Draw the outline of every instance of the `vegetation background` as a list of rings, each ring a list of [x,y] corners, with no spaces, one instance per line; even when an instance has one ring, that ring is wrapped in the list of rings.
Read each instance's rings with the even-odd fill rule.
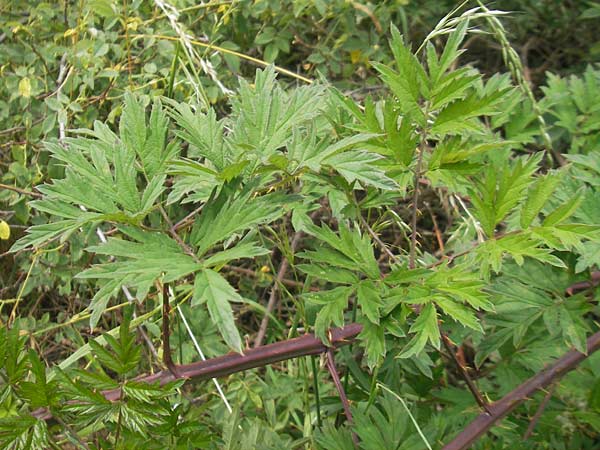
[[[600,43],[597,32],[600,4],[590,1],[526,0],[495,3],[395,0],[377,2],[287,0],[178,1],[106,0],[44,2],[12,0],[0,5],[0,448],[247,448],[406,449],[443,448],[479,413],[572,348],[587,353],[586,338],[597,331],[600,252]],[[600,356],[592,354],[575,370],[542,390],[477,441],[472,448],[591,449],[600,447]],[[135,382],[135,376],[162,370],[170,362],[185,364],[314,332],[326,343],[329,328],[357,322],[363,327],[356,343],[336,350],[332,369],[326,356],[304,356],[212,381],[178,381],[161,386]],[[114,403],[100,394],[100,390],[121,389]],[[169,297],[173,312],[160,315]],[[333,384],[331,374],[340,374],[340,387]]]

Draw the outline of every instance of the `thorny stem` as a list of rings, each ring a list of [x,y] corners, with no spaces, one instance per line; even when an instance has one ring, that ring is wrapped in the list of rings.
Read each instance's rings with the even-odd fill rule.
[[[330,346],[326,352],[327,362],[327,367],[330,373],[336,387],[339,396],[342,403],[345,415],[349,425],[351,426],[354,424],[349,402],[346,395],[340,379],[335,365],[335,361],[333,351]],[[352,431],[352,439],[354,443],[355,448],[359,448],[359,443],[358,436]]]
[[[565,291],[566,295],[571,296],[588,289],[593,288],[600,285],[600,271],[593,271],[589,280],[578,282],[568,287]]]
[[[531,420],[529,425],[523,437],[523,441],[527,440],[533,432],[535,427],[553,394],[556,384],[552,384],[549,388],[547,392]]]
[[[482,395],[477,387],[471,378],[466,368],[457,357],[453,347],[453,344],[448,336],[441,330],[440,331],[441,336],[444,346],[456,365],[461,375],[465,381],[469,389],[479,406],[489,413],[489,404],[486,400]]]
[[[151,375],[147,375],[136,378],[136,382],[156,383],[163,384],[179,379],[207,380],[224,376],[254,368],[261,367],[282,361],[303,356],[316,355],[327,352],[331,348],[337,348],[350,344],[362,330],[362,324],[354,323],[341,328],[330,329],[330,347],[326,346],[321,340],[313,334],[308,334],[298,337],[246,350],[243,354],[233,352],[219,357],[184,365],[176,365],[177,376],[168,370],[162,370]],[[121,395],[121,389],[114,389],[101,392],[103,396],[109,401],[117,401]],[[53,416],[47,409],[41,408],[31,413],[37,419],[49,419]]]
[[[409,259],[409,269],[414,269],[416,263],[417,231],[418,204],[419,200],[419,182],[421,175],[424,154],[426,147],[426,129],[421,132],[420,144],[417,148],[417,165],[415,169],[413,183],[412,213],[411,224],[411,237]],[[424,112],[425,120],[427,120],[429,114],[427,104]]]
[[[486,412],[479,415],[450,442],[441,450],[466,450],[480,437],[486,433],[493,426],[536,392],[554,383],[565,374],[574,369],[583,361],[600,348],[600,331],[587,338],[587,350],[585,354],[575,350],[571,350],[552,364],[523,383],[498,401],[489,405],[490,414]]]

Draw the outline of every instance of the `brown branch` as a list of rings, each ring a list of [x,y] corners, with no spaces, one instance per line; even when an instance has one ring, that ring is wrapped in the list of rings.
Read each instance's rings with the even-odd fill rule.
[[[382,34],[383,30],[381,24],[376,16],[367,6],[362,4],[358,2],[351,2],[352,6],[356,9],[364,13],[370,18],[373,23],[378,34]]]
[[[28,127],[24,126],[15,126],[17,127],[7,128],[9,129],[0,130],[0,136],[4,135],[8,135],[26,130]],[[34,126],[44,121],[46,117],[42,117],[35,120],[29,125],[29,128]]]
[[[577,293],[600,285],[600,271],[595,271],[591,273],[590,280],[583,281],[575,283],[567,288],[564,292],[569,296],[575,295]]]
[[[178,222],[172,226],[172,231],[176,231],[180,228],[186,226],[191,223],[192,223],[195,218],[196,215],[203,209],[205,205],[203,203],[201,206],[195,209]]]
[[[165,221],[167,225],[169,234],[177,243],[183,251],[191,257],[196,263],[200,263],[200,260],[191,247],[186,244],[176,231],[173,224],[168,215],[162,206],[160,206],[159,210]]]
[[[307,334],[303,336],[266,345],[256,348],[246,350],[245,354],[233,353],[206,360],[184,365],[175,365],[177,377],[170,370],[163,370],[151,375],[138,377],[135,381],[164,384],[179,379],[205,380],[224,376],[294,358],[324,353],[330,348],[338,348],[351,343],[362,330],[362,324],[353,323],[341,328],[330,329],[330,347],[326,346],[322,341],[313,334]],[[120,389],[102,391],[105,398],[111,401],[117,401],[122,393]],[[52,416],[47,409],[41,408],[31,414],[40,419],[48,419]]]
[[[255,339],[254,346],[255,348],[262,345],[270,318],[271,314],[275,307],[277,298],[277,294],[284,279],[289,265],[288,258],[284,256],[277,274],[276,279],[271,291],[266,310],[260,325],[259,330]],[[302,231],[297,231],[293,237],[290,246],[290,251],[292,256],[297,248],[303,235]],[[320,209],[316,209],[310,216],[311,220],[313,220],[318,216]]]
[[[424,154],[426,147],[425,135],[422,133],[420,144],[417,149],[417,163],[414,174],[413,187],[412,207],[411,228],[411,234],[409,254],[409,269],[414,269],[416,266],[416,259],[417,237],[418,233],[417,226],[419,195],[419,181],[421,177],[422,167]],[[425,117],[427,117],[429,113],[425,112]]]
[[[480,437],[484,434],[497,422],[503,418],[537,391],[548,386],[576,367],[589,356],[600,348],[600,331],[587,339],[587,355],[575,350],[571,350],[546,369],[529,379],[498,401],[493,403],[489,407],[490,413],[483,413],[478,416],[449,443],[441,450],[466,450]]]
[[[477,387],[469,375],[467,370],[458,358],[453,348],[453,344],[448,336],[441,330],[440,331],[442,341],[447,351],[450,355],[457,367],[461,375],[465,381],[469,390],[472,394],[479,406],[484,410],[490,413],[489,408],[488,410],[489,404],[487,401],[482,395]]]
[[[327,367],[333,380],[339,396],[343,406],[345,416],[349,425],[352,426],[354,423],[348,399],[346,395],[340,379],[336,368],[334,356],[331,346],[326,353],[327,360],[326,361]],[[359,448],[359,442],[358,437],[355,432],[352,432],[352,437],[355,448]]]
[[[541,416],[553,394],[556,384],[552,384],[538,407],[537,411],[532,418],[528,427],[525,433],[522,438],[524,441],[528,439],[533,432],[534,429]]]

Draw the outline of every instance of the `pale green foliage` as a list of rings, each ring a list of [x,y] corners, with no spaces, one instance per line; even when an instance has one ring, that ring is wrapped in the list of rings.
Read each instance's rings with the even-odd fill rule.
[[[568,153],[594,153],[600,143],[600,112],[598,108],[600,101],[600,72],[588,66],[582,77],[571,76],[570,78],[562,78],[552,74],[548,75],[547,86],[543,87],[545,97],[541,105],[553,118],[552,129],[557,135],[557,140],[569,142]]]
[[[233,312],[229,303],[230,301],[243,302],[242,298],[224,278],[216,272],[209,269],[205,269],[197,274],[195,279],[192,305],[200,303],[206,303],[208,310],[213,321],[230,347],[238,352],[242,352],[241,340],[235,324]]]
[[[412,173],[423,159],[421,176],[447,187],[458,195],[468,195],[472,206],[471,214],[483,240],[467,257],[475,266],[459,265],[450,269],[443,265],[431,270],[397,268],[381,283],[377,274],[379,270],[370,259],[363,260],[357,255],[372,255],[368,246],[354,255],[353,248],[359,249],[358,241],[351,246],[346,224],[340,223],[337,237],[329,228],[302,224],[302,229],[327,244],[298,254],[313,264],[296,266],[304,272],[322,279],[347,285],[340,291],[328,291],[323,298],[310,294],[307,298],[323,306],[317,316],[317,334],[324,336],[324,327],[339,323],[341,310],[349,297],[355,297],[364,318],[365,329],[361,335],[366,347],[369,365],[373,367],[386,352],[384,330],[390,333],[398,327],[387,320],[400,313],[410,317],[409,311],[415,310],[415,321],[400,330],[400,335],[409,334],[413,336],[400,354],[403,358],[419,355],[429,342],[439,349],[438,320],[446,316],[477,333],[484,330],[471,308],[493,311],[493,306],[484,290],[492,272],[501,274],[504,260],[508,255],[521,266],[530,258],[560,267],[566,264],[553,251],[558,250],[582,249],[587,239],[593,239],[597,228],[579,223],[569,223],[569,219],[580,207],[582,196],[578,191],[562,205],[549,209],[547,205],[564,179],[565,168],[537,177],[543,154],[510,158],[509,150],[527,142],[532,132],[515,126],[510,140],[502,139],[487,126],[482,117],[500,115],[495,125],[517,122],[520,116],[505,113],[501,105],[521,103],[527,105],[522,94],[511,87],[507,77],[495,76],[484,82],[476,70],[465,68],[451,69],[461,52],[460,45],[468,30],[468,20],[464,20],[451,32],[440,57],[431,43],[426,44],[425,65],[410,49],[396,29],[392,29],[391,47],[395,58],[395,70],[380,63],[374,66],[395,96],[375,103],[367,97],[364,110],[357,108],[351,101],[336,92],[336,104],[352,119],[346,126],[365,137],[363,147],[382,156],[378,163],[379,168],[395,181],[402,192],[411,188]],[[536,115],[523,106],[520,114],[529,114],[528,123],[536,120]],[[340,216],[353,219],[352,209],[345,209]],[[345,152],[343,161],[352,159],[352,152]],[[339,167],[339,171],[349,181],[353,180]],[[347,188],[342,185],[347,197],[351,198]],[[374,206],[385,206],[384,200]],[[372,182],[375,187],[388,188]]]
[[[117,135],[104,125],[97,122],[93,131],[80,130],[81,136],[48,146],[54,157],[66,165],[65,177],[39,188],[45,198],[32,204],[38,209],[62,218],[52,224],[31,227],[30,234],[15,244],[14,251],[30,246],[39,246],[58,236],[62,240],[85,225],[100,226],[104,222],[114,223],[122,237],[110,237],[107,243],[87,247],[89,252],[118,259],[96,265],[80,273],[79,278],[104,280],[89,306],[91,312],[90,325],[95,326],[111,298],[118,295],[122,285],[132,288],[139,300],[143,300],[158,279],[163,283],[176,282],[196,272],[195,303],[204,303],[227,343],[237,351],[241,351],[241,343],[229,301],[241,301],[240,297],[225,279],[208,267],[218,269],[233,259],[257,257],[269,251],[252,241],[256,227],[273,222],[292,209],[300,198],[287,192],[267,193],[275,176],[327,173],[332,167],[358,190],[362,184],[388,189],[395,185],[376,164],[382,156],[354,148],[372,138],[372,134],[352,136],[336,141],[323,120],[324,89],[318,86],[299,89],[289,94],[276,84],[273,68],[258,73],[254,86],[243,81],[230,118],[218,121],[213,110],[204,112],[170,100],[168,112],[177,124],[174,134],[191,145],[186,157],[177,157],[180,145],[177,140],[169,139],[169,124],[166,113],[158,100],[153,103],[148,119],[143,103],[127,93]],[[379,272],[368,238],[347,230],[339,239],[330,229],[313,227],[319,238],[331,245],[355,268],[362,266],[373,279]],[[202,202],[203,206],[184,242],[175,239],[168,223],[158,230],[150,228],[160,221],[156,211],[163,208],[165,195],[169,201]],[[336,324],[341,325],[345,303],[339,303],[333,313]],[[298,140],[305,133],[310,133],[314,147]],[[176,176],[173,186],[167,189],[164,183],[168,175]],[[329,322],[323,318],[320,334]]]
[[[236,322],[246,303],[256,305],[248,285],[232,286],[231,261],[281,254],[287,258],[294,280],[264,274],[274,260],[260,259],[261,270],[241,269],[256,274],[255,286],[275,283],[285,318],[275,326],[290,329],[290,337],[302,326],[329,344],[330,328],[356,321],[364,326],[358,337],[372,380],[353,355],[345,359],[349,373],[361,385],[351,394],[370,398],[355,408],[355,430],[366,448],[415,448],[444,434],[446,422],[433,408],[417,419],[428,422],[422,431],[405,403],[406,415],[386,396],[376,405],[378,370],[387,378],[410,383],[406,390],[413,400],[424,396],[422,378],[441,380],[442,341],[451,338],[473,348],[475,366],[503,360],[509,352],[524,370],[538,370],[564,346],[584,351],[590,305],[584,296],[564,297],[574,272],[586,271],[599,265],[598,202],[600,163],[597,154],[581,150],[596,138],[596,100],[583,98],[597,88],[597,76],[590,68],[583,81],[552,78],[547,90],[553,97],[543,106],[558,119],[552,126],[577,134],[578,112],[586,115],[585,137],[571,149],[583,153],[566,157],[572,165],[547,171],[543,151],[526,156],[516,154],[540,136],[538,107],[503,76],[483,77],[476,69],[458,66],[463,42],[480,9],[475,8],[457,20],[447,16],[416,52],[395,27],[391,31],[392,64],[372,63],[390,94],[381,100],[365,99],[363,108],[341,92],[315,84],[287,90],[276,82],[274,67],[256,73],[254,84],[242,79],[229,111],[156,98],[149,107],[132,93],[126,93],[117,133],[97,121],[93,130],[77,130],[77,135],[46,147],[66,174],[38,188],[43,198],[31,203],[35,209],[53,216],[53,223],[33,226],[11,249],[40,248],[54,240],[69,244],[71,235],[88,240],[86,251],[94,258],[93,265],[79,273],[78,279],[99,280],[88,307],[90,327],[97,327],[111,300],[126,286],[140,301],[162,299],[165,282],[224,341],[214,347],[242,352],[244,345]],[[154,426],[167,436],[179,425],[180,415],[164,398],[174,388],[145,385],[127,379],[142,360],[125,318],[118,337],[104,336],[107,349],[91,338],[87,350],[101,366],[120,378],[80,371],[74,381],[66,373],[58,376],[72,402],[63,406],[82,427],[99,427],[141,435]],[[267,419],[243,419],[238,408],[222,429],[225,448],[252,448],[262,441],[288,448],[293,444],[271,432],[281,421],[296,420],[296,428],[312,431],[311,412],[294,405],[278,418],[273,400],[241,382],[233,386],[264,412]],[[18,394],[32,406],[55,406],[56,399],[39,358],[10,355],[20,342],[15,333],[5,336],[9,382],[34,374],[18,386]],[[0,422],[1,437],[20,449],[28,439],[45,446],[48,434],[42,422],[30,420],[16,425],[9,419]],[[440,231],[431,212],[439,254],[420,231],[432,201],[442,204],[448,229]],[[345,448],[353,442],[346,430],[325,429],[317,437],[320,446]],[[108,402],[97,390],[121,388],[124,396],[116,403]],[[294,255],[289,226],[303,238]],[[454,401],[459,394],[441,390],[440,403]],[[95,241],[94,231],[110,230],[107,242]],[[444,47],[438,50],[431,39],[447,34]],[[420,434],[407,434],[408,416]],[[441,243],[443,233],[454,233],[444,249]],[[530,346],[533,338],[550,345]],[[559,90],[568,91],[574,99],[565,99]],[[473,405],[461,404],[461,414]]]

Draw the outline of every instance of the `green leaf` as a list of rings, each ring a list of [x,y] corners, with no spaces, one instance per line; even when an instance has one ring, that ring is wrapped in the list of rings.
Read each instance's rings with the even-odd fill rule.
[[[403,111],[407,113],[421,114],[418,102],[421,90],[426,90],[428,80],[425,72],[418,60],[408,47],[404,44],[404,40],[402,36],[396,28],[392,27],[391,31],[392,39],[390,43],[390,47],[394,56],[398,72],[395,72],[389,68],[379,63],[373,63],[374,68],[381,74],[381,78],[390,88],[399,101]]]
[[[516,234],[497,239],[491,239],[478,246],[476,250],[477,260],[481,265],[481,269],[484,274],[490,267],[495,273],[499,273],[502,267],[502,261],[505,255],[510,255],[518,265],[522,265],[526,256],[554,266],[563,268],[566,267],[563,261],[552,253],[551,249],[542,248],[543,242],[526,234]]]
[[[581,353],[587,354],[586,330],[580,323],[575,323],[568,310],[563,307],[559,315],[560,319],[560,328],[567,343],[568,343]]]
[[[175,131],[176,135],[186,142],[192,143],[192,148],[189,154],[192,157],[202,157],[208,159],[218,171],[222,170],[227,164],[232,161],[233,153],[229,146],[225,144],[224,133],[224,122],[217,120],[215,111],[211,109],[205,114],[198,109],[194,112],[188,104],[184,103],[180,103],[166,99],[170,107],[168,112],[180,128]]]
[[[576,194],[564,204],[557,208],[547,216],[544,220],[542,225],[545,227],[559,224],[568,218],[576,212],[583,200],[583,192],[579,192]]]
[[[409,331],[416,334],[398,356],[398,358],[408,358],[421,352],[428,341],[438,350],[440,347],[440,335],[437,314],[435,307],[432,303],[427,303],[422,309]]]
[[[490,164],[482,180],[474,180],[476,188],[471,190],[471,198],[474,208],[474,214],[481,223],[483,229],[489,237],[493,236],[496,225],[502,221],[525,197],[528,186],[534,181],[533,176],[538,167],[541,155],[537,155],[529,158],[522,157],[517,159],[511,167],[505,166],[499,174],[497,168]]]
[[[379,266],[374,256],[372,245],[370,239],[366,236],[362,236],[358,227],[351,229],[345,224],[339,223],[339,236],[324,223],[320,228],[312,224],[307,224],[305,232],[315,236],[337,251],[333,252],[324,247],[315,252],[303,252],[298,256],[308,257],[317,262],[330,263],[343,268],[359,270],[366,274],[373,279],[379,278]]]
[[[209,269],[204,269],[196,275],[194,286],[193,304],[206,303],[210,316],[227,344],[236,352],[242,353],[242,342],[237,328],[235,324],[235,320],[231,306],[229,301],[240,302],[244,300],[227,281],[218,273]]]
[[[386,353],[386,349],[384,331],[384,327],[375,324],[371,321],[364,321],[362,330],[358,337],[365,347],[367,358],[367,365],[372,369],[382,361]]]
[[[524,229],[530,226],[533,221],[537,216],[560,182],[562,178],[559,173],[549,173],[546,175],[538,178],[533,185],[528,191],[527,199],[521,208],[520,217],[520,223],[522,228]]]
[[[397,184],[390,178],[385,175],[384,171],[377,167],[374,163],[382,158],[381,156],[371,153],[360,151],[348,151],[331,156],[322,162],[330,166],[340,173],[350,184],[357,180],[369,185],[382,189],[391,190],[397,188]]]
[[[244,79],[240,79],[239,96],[232,98],[232,114],[235,119],[231,139],[232,145],[237,151],[255,155],[257,161],[267,161],[276,151],[287,143],[291,137],[293,128],[297,127],[314,119],[320,114],[323,98],[323,87],[317,85],[303,86],[288,93],[281,88],[275,81],[275,69],[271,66],[263,71],[257,69],[254,86]]]
[[[498,102],[502,100],[508,90],[499,90],[480,97],[474,93],[453,102],[440,111],[431,128],[431,133],[438,135],[456,135],[469,130],[477,130],[478,124],[470,120],[479,116],[492,115],[496,113],[496,106]]]
[[[89,344],[93,351],[96,357],[103,366],[115,372],[119,375],[123,376],[137,368],[141,357],[141,349],[136,343],[135,334],[129,330],[129,321],[126,317],[122,322],[119,329],[119,338],[117,339],[108,334],[104,334],[104,338],[108,344],[110,350],[106,349],[94,340],[90,340]]]
[[[242,242],[231,248],[223,250],[211,255],[203,261],[203,265],[207,267],[217,266],[219,265],[226,264],[230,261],[245,258],[253,258],[257,256],[261,256],[269,253],[269,250],[265,248],[257,246],[251,242]]]
[[[131,212],[139,212],[141,205],[136,183],[137,173],[135,166],[135,149],[130,149],[126,146],[115,149],[114,154],[115,181],[116,183],[116,197],[120,204],[127,210]]]
[[[371,322],[375,324],[379,324],[380,315],[379,313],[379,309],[382,304],[380,293],[376,288],[374,283],[370,281],[363,281],[357,285],[357,299],[363,313],[369,320]]]
[[[150,210],[156,201],[165,190],[164,183],[166,179],[166,175],[157,175],[149,182],[142,196],[141,201],[140,211],[144,212]]]
[[[219,195],[209,200],[204,207],[202,213],[196,221],[189,239],[198,247],[197,252],[199,256],[205,254],[213,245],[230,237],[235,233],[239,233],[263,223],[268,223],[281,217],[285,212],[282,202],[290,199],[273,194],[255,197],[251,189],[247,189],[235,196],[223,190]]]
[[[463,51],[459,50],[459,46],[463,41],[468,29],[469,20],[462,20],[450,34],[445,46],[442,54],[439,60],[439,65],[437,68],[437,76],[438,76],[446,72]],[[431,78],[434,78],[433,73]]]
[[[59,236],[64,240],[71,233],[77,230],[81,227],[87,224],[92,224],[100,220],[101,215],[96,213],[87,213],[82,215],[77,219],[61,220],[51,223],[31,226],[27,231],[28,234],[14,243],[10,250],[12,253],[30,247],[38,247]]]
[[[575,269],[575,273],[580,273],[589,268],[595,266],[600,267],[600,242],[587,242],[583,244],[581,255],[578,259]]]
[[[465,301],[472,307],[478,310],[493,311],[493,305],[489,300],[487,294],[483,291],[485,284],[478,280],[467,280],[451,279],[448,283],[448,285],[436,285],[435,289],[446,294],[450,294],[454,298],[459,301]]]
[[[162,233],[145,231],[132,227],[123,226],[118,229],[136,241],[113,238],[109,238],[105,244],[87,247],[86,251],[109,256],[120,257],[119,261],[96,265],[78,274],[79,278],[123,279],[127,277],[143,276],[155,279],[163,277],[166,282],[171,282],[197,270],[201,267],[190,255],[186,254],[174,240]]]
[[[329,344],[328,331],[332,323],[338,327],[344,325],[344,311],[347,306],[349,297],[355,290],[351,287],[338,287],[331,290],[304,294],[303,297],[310,303],[323,306],[317,314],[315,325],[315,333],[325,344]]]
[[[477,318],[474,313],[458,303],[449,299],[439,298],[435,300],[436,304],[441,307],[444,312],[456,321],[464,326],[477,331],[484,332]]]
[[[4,417],[0,418],[0,442],[4,448],[9,449],[27,450],[35,448],[37,449],[50,448],[49,443],[50,439],[45,419],[37,419],[28,413],[23,415],[12,417]]]
[[[144,171],[148,179],[152,179],[155,176],[164,173],[166,164],[170,160],[174,157],[177,152],[177,147],[174,143],[168,144],[166,142],[168,127],[168,120],[160,101],[156,100],[153,104],[147,129],[147,135],[143,147],[136,147],[135,149],[141,160]]]
[[[119,126],[119,133],[122,141],[127,148],[123,153],[131,154],[135,155],[136,152],[141,152],[145,145],[146,139],[146,115],[144,107],[139,100],[130,92],[125,93],[125,106],[122,113]]]
[[[295,265],[295,268],[307,274],[316,278],[325,280],[333,283],[350,284],[354,284],[358,282],[358,277],[351,271],[336,267],[331,267],[330,265],[316,264],[314,262],[311,264],[299,264]],[[310,258],[309,254],[301,253],[297,256],[307,256]]]

